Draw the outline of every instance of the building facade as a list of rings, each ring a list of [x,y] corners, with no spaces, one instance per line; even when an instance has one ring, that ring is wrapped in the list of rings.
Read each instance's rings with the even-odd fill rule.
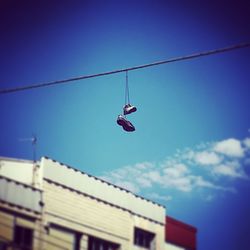
[[[0,249],[39,249],[106,250],[139,250],[144,249],[157,250],[186,249],[195,250],[196,246],[173,240],[168,241],[166,213],[165,207],[161,205],[136,195],[129,191],[87,174],[71,167],[43,156],[40,161],[34,163],[30,161],[6,158],[0,158]],[[196,229],[189,231],[192,239],[191,243],[195,242]]]

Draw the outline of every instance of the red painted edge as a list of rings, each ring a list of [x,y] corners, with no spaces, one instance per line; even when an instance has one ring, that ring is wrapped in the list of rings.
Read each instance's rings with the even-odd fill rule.
[[[192,250],[196,250],[196,238],[197,228],[194,227],[181,221],[175,219],[169,216],[166,216],[165,233],[165,241],[169,243],[173,244],[177,246],[184,247],[185,249]]]

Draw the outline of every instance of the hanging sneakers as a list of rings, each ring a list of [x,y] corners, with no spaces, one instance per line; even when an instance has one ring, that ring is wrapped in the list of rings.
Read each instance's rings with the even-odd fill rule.
[[[131,105],[132,104],[127,104],[123,107],[123,111],[124,115],[130,114],[137,111],[137,108],[136,107]]]
[[[122,126],[125,131],[130,132],[135,131],[135,128],[130,121],[126,120],[124,116],[120,115],[119,115],[117,119],[117,124],[121,126]]]
[[[131,105],[132,104],[126,104],[123,108],[124,117],[123,115],[119,115],[117,119],[117,124],[123,127],[124,130],[128,132],[132,132],[135,131],[135,128],[131,122],[126,119],[126,115],[130,114],[136,111],[137,109],[136,107]]]

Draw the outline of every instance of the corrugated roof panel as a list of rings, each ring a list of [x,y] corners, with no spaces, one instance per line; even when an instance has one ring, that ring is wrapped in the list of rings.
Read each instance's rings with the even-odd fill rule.
[[[19,206],[25,209],[31,210],[40,213],[41,211],[41,205],[40,207],[41,195],[42,195],[40,190],[32,188],[27,185],[22,184],[4,177],[0,176],[0,200],[13,205]]]
[[[32,162],[28,162],[20,161],[12,159],[8,159],[0,158],[0,163],[1,167],[0,170],[0,175],[12,179],[16,180],[16,181],[28,184],[32,184],[33,170],[33,164]]]
[[[67,166],[51,160],[50,159],[42,158],[41,163],[44,170],[44,178],[48,179],[73,189],[89,195],[101,200],[120,207],[139,215],[160,223],[165,225],[165,208],[145,199],[136,196],[132,193],[123,189],[116,187],[98,179],[76,170]]]

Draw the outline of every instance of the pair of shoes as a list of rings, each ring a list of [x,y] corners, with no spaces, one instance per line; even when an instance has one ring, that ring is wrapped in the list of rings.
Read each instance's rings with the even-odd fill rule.
[[[126,115],[130,114],[137,111],[137,108],[136,107],[131,105],[132,104],[126,104],[123,108],[123,114]]]
[[[128,132],[132,132],[135,131],[135,128],[130,121],[126,120],[124,116],[120,115],[119,115],[117,119],[117,124],[123,127],[124,130]]]
[[[117,124],[123,127],[124,130],[128,132],[132,132],[135,131],[135,128],[131,122],[126,119],[126,115],[130,114],[136,111],[137,109],[136,107],[131,105],[132,104],[126,104],[123,108],[123,114],[125,115],[119,115],[117,119]]]

